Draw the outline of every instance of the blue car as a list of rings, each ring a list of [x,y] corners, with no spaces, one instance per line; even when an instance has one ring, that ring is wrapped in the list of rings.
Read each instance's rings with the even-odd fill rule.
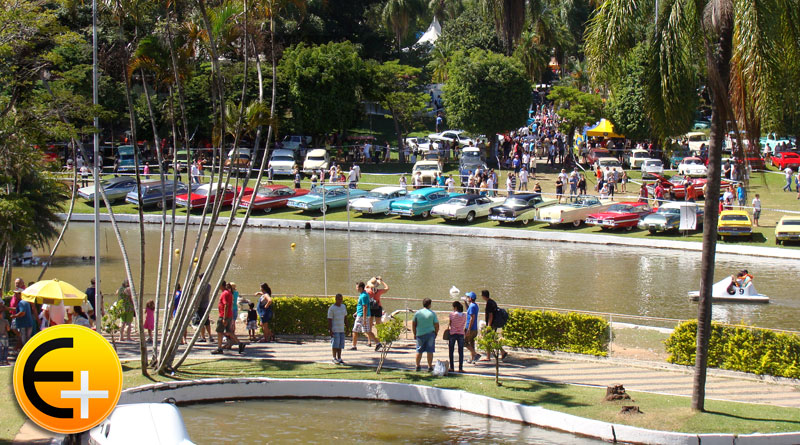
[[[397,200],[391,203],[390,212],[392,214],[404,216],[421,216],[426,219],[430,214],[432,208],[436,205],[446,203],[450,198],[464,195],[459,193],[448,193],[444,188],[432,187],[418,189],[410,192],[405,199]]]
[[[349,189],[339,185],[326,185],[317,187],[307,194],[290,199],[287,203],[288,207],[302,210],[303,211],[313,211],[318,210],[325,214],[330,208],[343,207],[347,205],[348,200],[366,195],[368,192],[364,190],[350,188]]]

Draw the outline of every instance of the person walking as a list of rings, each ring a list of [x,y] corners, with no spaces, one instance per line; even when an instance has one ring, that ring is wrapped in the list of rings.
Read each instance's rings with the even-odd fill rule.
[[[412,330],[416,343],[415,371],[420,371],[420,364],[423,352],[427,354],[428,372],[433,371],[433,355],[435,351],[435,342],[439,329],[438,316],[430,309],[432,301],[429,297],[423,300],[423,308],[415,313],[412,322]]]
[[[755,194],[753,201],[752,199],[753,215],[753,222],[756,227],[759,227],[759,221],[761,210],[761,202],[759,194]]]
[[[366,286],[366,290],[370,298],[370,308],[371,326],[376,326],[381,323],[381,318],[383,314],[383,309],[381,303],[381,296],[389,291],[389,286],[384,282],[380,276],[378,276],[370,279]],[[378,352],[383,345],[378,341],[374,350]],[[383,286],[383,288],[379,288],[378,286]]]
[[[271,295],[271,289],[266,282],[260,285],[260,292],[255,293],[255,295],[258,299],[257,312],[261,321],[261,325],[263,333],[263,338],[261,342],[266,343],[274,339],[268,323],[271,322],[274,317],[274,311],[272,306],[273,302]]]
[[[223,354],[223,338],[227,338],[231,344],[238,344],[238,353],[243,354],[246,345],[240,342],[237,337],[233,334],[233,330],[231,326],[234,322],[233,317],[233,296],[226,282],[223,280],[220,285],[219,289],[221,292],[218,306],[219,314],[216,327],[217,337],[217,349],[211,354]]]
[[[366,291],[366,287],[364,282],[359,282],[357,285],[357,291],[359,294],[356,310],[356,315],[354,325],[352,332],[352,346],[350,350],[357,351],[358,333],[364,333],[368,338],[368,346],[372,345],[373,339],[377,344],[377,340],[371,331],[370,304],[370,298]]]
[[[200,184],[201,182],[201,174],[197,162],[193,162],[191,166],[190,173],[191,182],[196,184]]]
[[[477,296],[474,292],[468,292],[464,295],[469,298],[469,303],[466,315],[465,332],[465,345],[472,355],[468,361],[470,364],[479,360],[482,356],[475,350],[475,340],[478,334],[478,323],[479,307],[476,302]]]
[[[786,184],[783,188],[783,191],[787,191],[787,189],[790,193],[792,190],[792,170],[789,166],[784,169],[785,181],[786,179]]]
[[[486,326],[490,327],[493,330],[497,330],[497,318],[498,308],[497,304],[490,296],[490,292],[487,290],[482,290],[481,295],[486,304],[485,311],[485,318]],[[501,348],[501,360],[505,359],[508,354],[506,351]],[[491,360],[491,355],[487,350],[487,356],[483,361],[487,361]]]
[[[344,364],[341,355],[345,340],[345,318],[347,314],[346,306],[343,303],[343,294],[337,293],[335,297],[335,303],[329,307],[327,315],[329,332],[331,336],[332,358],[333,364]]]
[[[452,305],[453,310],[449,315],[449,355],[450,371],[455,373],[454,360],[454,350],[456,345],[458,345],[459,366],[458,369],[459,374],[463,372],[463,353],[465,336],[466,316],[462,303],[458,301],[454,301]]]

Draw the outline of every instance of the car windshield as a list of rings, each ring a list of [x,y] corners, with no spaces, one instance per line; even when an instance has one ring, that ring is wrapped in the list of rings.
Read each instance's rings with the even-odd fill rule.
[[[200,188],[195,191],[194,194],[202,196],[204,196],[208,195],[209,191],[209,189],[205,188]]]
[[[322,156],[309,156],[308,159],[310,161],[324,161],[326,157]]]
[[[584,207],[596,204],[597,203],[595,200],[586,198],[578,198],[578,200],[573,203],[568,204],[573,207]]]
[[[685,159],[684,162],[685,164],[690,165],[703,165],[702,161],[699,159]]]
[[[659,214],[666,215],[679,215],[680,213],[680,209],[678,208],[665,208],[663,207],[658,209],[657,213]]]
[[[645,158],[649,157],[649,153],[645,152],[637,152],[633,153],[633,155],[634,158]]]
[[[427,153],[426,153],[424,158],[427,160],[438,160],[439,157],[437,152],[429,152]]]
[[[262,197],[270,197],[275,195],[275,191],[271,189],[267,189],[263,190],[259,190],[259,193],[258,191],[257,196]]]
[[[417,194],[413,195],[412,195],[407,198],[413,201],[423,201],[427,199],[424,196]]]
[[[528,206],[528,202],[525,200],[519,199],[507,199],[504,204],[504,205],[514,207]]]
[[[600,164],[605,167],[619,167],[622,165],[618,162],[620,161],[612,160],[603,160],[605,161],[601,161]]]
[[[733,214],[730,214],[726,215],[722,215],[721,219],[724,221],[740,221],[745,222],[749,221],[749,218],[745,215]]]
[[[620,204],[616,204],[611,206],[608,210],[610,212],[627,212],[631,211],[632,207],[629,205]]]
[[[438,165],[432,164],[434,165],[420,165],[416,166],[414,170],[417,171],[433,171],[438,170]]]
[[[465,158],[469,158],[476,159],[480,158],[480,154],[479,152],[467,151],[462,153],[462,159]]]
[[[800,220],[785,220],[780,224],[785,225],[796,225],[800,226]]]
[[[453,198],[449,200],[448,199],[447,204],[456,205],[466,206],[468,204],[468,200],[464,198]]]
[[[292,157],[288,156],[276,156],[272,158],[272,161],[293,162],[294,160]]]
[[[381,200],[388,199],[388,194],[377,192],[372,191],[372,192],[367,193],[366,198],[378,199]]]

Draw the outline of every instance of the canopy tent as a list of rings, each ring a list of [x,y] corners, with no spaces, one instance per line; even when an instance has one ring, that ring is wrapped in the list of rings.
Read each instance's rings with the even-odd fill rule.
[[[605,119],[601,119],[599,123],[592,127],[586,130],[586,136],[594,136],[610,138],[624,138],[624,135],[615,134],[613,126],[609,121]]]
[[[441,26],[435,16],[432,22],[426,31],[418,40],[413,46],[415,48],[424,44],[428,43],[434,45],[437,40],[441,34]]]

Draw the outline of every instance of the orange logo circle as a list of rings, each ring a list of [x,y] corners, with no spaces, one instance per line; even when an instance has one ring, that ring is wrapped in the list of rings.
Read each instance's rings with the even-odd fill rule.
[[[119,399],[122,387],[122,370],[118,356],[106,339],[93,330],[78,325],[59,325],[44,330],[31,338],[22,349],[15,364],[13,376],[14,391],[19,405],[29,418],[44,429],[63,434],[70,434],[86,431],[101,423],[114,409]]]

